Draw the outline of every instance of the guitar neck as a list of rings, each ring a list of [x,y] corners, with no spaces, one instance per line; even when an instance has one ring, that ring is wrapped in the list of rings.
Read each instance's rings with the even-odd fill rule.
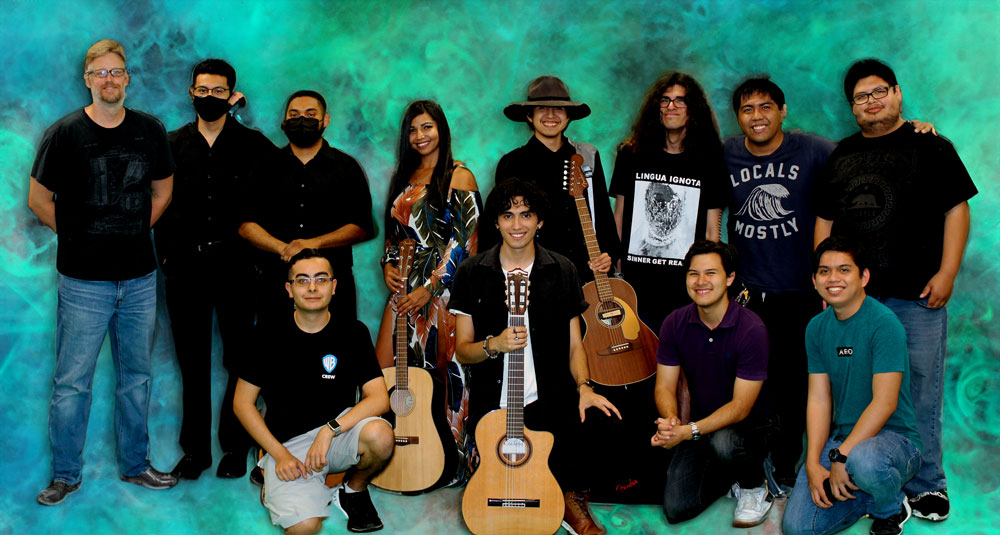
[[[395,358],[396,378],[395,387],[399,390],[408,390],[408,358],[407,315],[397,313],[395,333]]]
[[[524,437],[524,422],[523,418],[524,406],[524,349],[516,349],[509,352],[507,356],[508,369],[507,382],[507,420],[506,424],[508,437],[520,439]],[[523,315],[511,315],[510,326],[515,327],[523,327],[525,323]]]
[[[579,196],[574,198],[576,205],[588,252],[589,260],[593,261],[601,254],[594,227],[587,203],[585,197]],[[607,279],[607,274],[594,272],[594,275],[599,297],[602,302],[613,299],[613,294]]]

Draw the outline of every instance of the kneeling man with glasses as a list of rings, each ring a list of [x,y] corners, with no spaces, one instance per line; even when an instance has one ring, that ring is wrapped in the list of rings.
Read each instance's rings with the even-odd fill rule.
[[[389,411],[389,397],[367,328],[356,319],[342,320],[329,306],[337,284],[330,262],[316,250],[303,250],[290,260],[286,288],[295,305],[295,311],[287,317],[259,325],[235,391],[234,412],[250,434],[267,453],[259,462],[265,478],[260,497],[274,524],[283,528],[286,534],[310,534],[320,532],[323,519],[329,515],[334,503],[348,516],[347,529],[353,532],[370,532],[384,527],[367,491],[368,482],[383,468],[394,451],[394,432],[388,423],[377,416]],[[325,485],[326,474],[347,471],[343,485],[332,489]],[[259,393],[267,405],[266,417],[261,417],[254,404]]]

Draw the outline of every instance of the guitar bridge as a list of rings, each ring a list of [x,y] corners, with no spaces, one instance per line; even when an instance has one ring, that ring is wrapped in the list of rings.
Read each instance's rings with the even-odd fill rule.
[[[524,499],[502,498],[487,498],[487,507],[518,508],[540,508],[540,500],[536,499]]]
[[[632,344],[629,342],[624,342],[620,344],[616,344],[609,346],[607,353],[601,353],[604,354],[613,354],[630,351],[632,348]]]
[[[419,444],[419,436],[395,436],[395,445],[398,446],[414,445]]]

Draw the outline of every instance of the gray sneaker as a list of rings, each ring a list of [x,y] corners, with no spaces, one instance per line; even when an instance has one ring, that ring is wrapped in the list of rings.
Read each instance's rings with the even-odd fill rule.
[[[134,476],[122,476],[121,480],[131,483],[150,489],[157,490],[169,489],[178,483],[178,479],[174,476],[168,473],[163,473],[151,467],[139,474]]]
[[[79,482],[73,485],[71,485],[59,480],[53,480],[50,485],[38,494],[36,501],[40,504],[50,506],[61,503],[71,493],[79,489],[81,485]]]
[[[737,502],[736,508],[734,514],[733,526],[739,528],[749,528],[760,524],[764,521],[772,507],[773,503],[773,499],[768,490],[766,483],[758,488],[744,489],[736,486]]]

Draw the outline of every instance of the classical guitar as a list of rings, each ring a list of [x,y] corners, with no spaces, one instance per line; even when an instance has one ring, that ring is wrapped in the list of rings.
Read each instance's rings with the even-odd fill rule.
[[[395,446],[393,456],[383,471],[372,480],[373,484],[382,489],[405,493],[415,493],[436,488],[449,482],[457,468],[457,449],[452,446],[453,438],[446,418],[443,381],[434,381],[428,371],[422,368],[408,366],[408,334],[406,314],[397,314],[395,328],[395,367],[383,369],[384,379],[389,389],[391,410],[394,421]],[[405,239],[399,245],[399,270],[404,281],[408,280],[415,248],[415,240]]]
[[[583,316],[587,327],[583,343],[586,351],[591,377],[595,382],[606,385],[621,385],[639,382],[653,375],[656,371],[655,353],[658,343],[657,335],[640,320],[636,312],[636,294],[632,286],[625,281],[602,273],[594,273],[595,280],[584,285],[583,292],[589,307]],[[577,153],[571,158],[568,180],[569,191],[575,200],[590,259],[594,260],[601,255],[584,192],[588,185],[581,169],[583,158]]]
[[[467,526],[474,535],[553,534],[559,529],[564,513],[563,493],[547,465],[554,440],[552,433],[532,431],[524,427],[524,353],[522,348],[507,353],[507,408],[492,411],[483,417],[478,424],[475,435],[481,458],[481,463],[470,479],[463,496],[462,511]],[[511,326],[525,326],[524,318],[527,308],[527,272],[515,270],[507,277],[507,297]]]

